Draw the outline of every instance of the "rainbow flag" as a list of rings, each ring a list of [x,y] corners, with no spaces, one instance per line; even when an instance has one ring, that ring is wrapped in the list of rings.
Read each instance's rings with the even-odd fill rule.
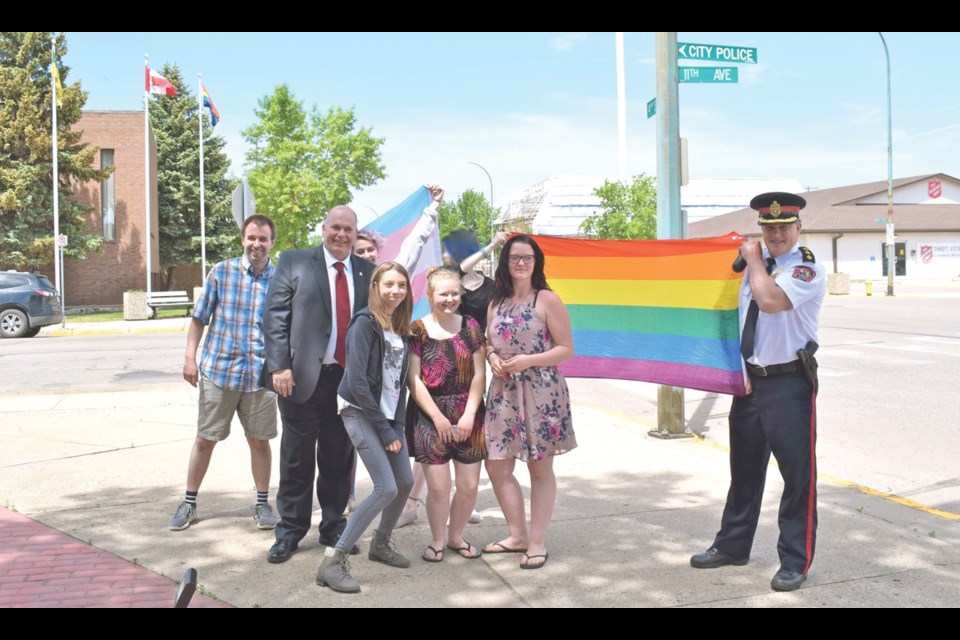
[[[380,253],[380,262],[393,260],[399,253],[404,240],[411,234],[424,209],[433,201],[426,187],[420,187],[404,201],[365,226],[379,232],[384,236],[386,243],[384,248]],[[425,273],[428,268],[442,264],[442,256],[438,230],[435,229],[427,244],[423,248],[420,258],[410,274],[415,303],[413,314],[414,319],[421,318],[429,313],[429,304],[425,295],[426,282]]]
[[[576,355],[560,367],[567,376],[637,380],[706,391],[744,395],[744,382],[739,344],[738,296],[742,275],[734,273],[731,267],[743,238],[738,234],[708,239],[619,241],[534,237],[546,255],[545,269],[549,285],[562,298],[570,314]]]
[[[201,84],[202,103],[204,107],[209,109],[210,119],[212,127],[215,127],[219,121],[220,115],[205,87]]]

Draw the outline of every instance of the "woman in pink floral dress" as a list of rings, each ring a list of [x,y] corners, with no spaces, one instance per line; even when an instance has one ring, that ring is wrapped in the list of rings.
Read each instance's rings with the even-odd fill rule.
[[[540,569],[547,561],[546,530],[552,516],[557,490],[552,457],[577,447],[572,424],[568,387],[557,365],[573,356],[573,341],[569,315],[561,299],[548,287],[544,273],[544,253],[529,235],[515,235],[508,240],[502,251],[495,276],[498,291],[488,310],[488,335],[487,358],[493,374],[488,393],[485,432],[488,454],[486,468],[507,523],[510,536],[483,548],[484,553],[524,553],[519,566],[524,569]],[[522,490],[514,474],[517,459],[527,463],[531,488],[531,518],[528,532]]]

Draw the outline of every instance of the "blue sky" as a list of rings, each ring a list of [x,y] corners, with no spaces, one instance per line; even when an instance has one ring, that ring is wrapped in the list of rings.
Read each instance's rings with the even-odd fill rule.
[[[245,145],[240,131],[252,124],[257,101],[285,82],[305,106],[354,108],[360,125],[387,139],[382,150],[388,178],[356,195],[353,204],[362,222],[395,206],[424,182],[443,183],[451,200],[470,187],[488,195],[491,183],[475,161],[491,174],[495,201],[556,174],[618,176],[615,37],[612,32],[574,33],[109,33],[67,32],[66,84],[80,80],[88,93],[87,110],[142,110],[144,53],[155,70],[165,63],[177,64],[195,92],[198,72],[222,115],[216,133],[226,139],[234,175],[241,175]],[[737,84],[681,84],[679,90],[680,134],[688,139],[690,178],[791,178],[812,189],[887,179],[887,88],[884,49],[877,32],[818,33],[678,32],[678,41],[757,48],[758,64],[740,64]],[[891,57],[894,177],[942,172],[960,177],[960,91],[955,66],[960,57],[960,36],[956,33],[884,33]],[[655,33],[627,32],[624,36],[629,174],[656,174],[656,123],[646,118],[646,103],[655,96]]]

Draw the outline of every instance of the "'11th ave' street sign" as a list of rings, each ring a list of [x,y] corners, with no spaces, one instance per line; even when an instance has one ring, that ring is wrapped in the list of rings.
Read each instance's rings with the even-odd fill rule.
[[[757,48],[708,44],[686,43],[678,43],[678,59],[714,61],[737,63],[757,63]]]
[[[716,67],[700,66],[698,67],[679,67],[679,82],[684,83],[738,83],[738,67]]]

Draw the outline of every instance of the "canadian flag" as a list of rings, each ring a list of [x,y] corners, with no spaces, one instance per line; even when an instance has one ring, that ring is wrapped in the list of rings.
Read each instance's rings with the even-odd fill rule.
[[[166,95],[172,97],[178,96],[178,92],[171,82],[148,67],[145,67],[145,90],[150,93]]]

